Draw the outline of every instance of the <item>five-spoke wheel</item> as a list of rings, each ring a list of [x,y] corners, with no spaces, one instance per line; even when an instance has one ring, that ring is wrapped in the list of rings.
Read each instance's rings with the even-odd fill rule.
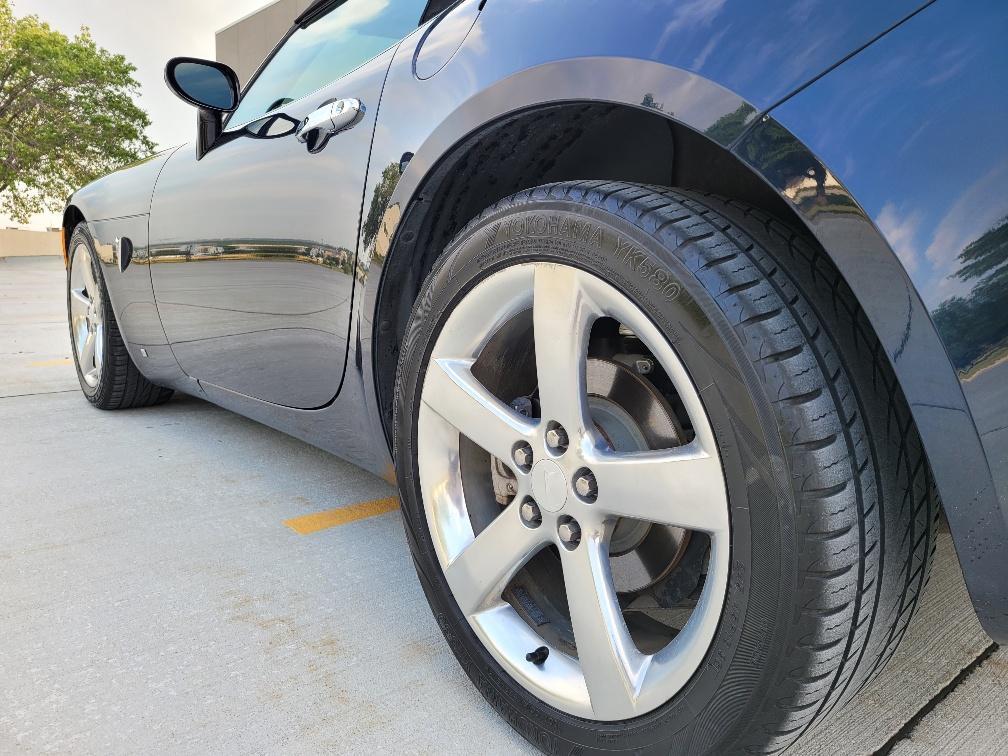
[[[619,720],[645,713],[672,698],[699,666],[715,632],[727,585],[729,520],[724,478],[710,423],[695,386],[668,341],[634,303],[600,278],[574,267],[545,261],[511,266],[483,280],[454,308],[433,348],[424,380],[418,427],[419,470],[431,536],[456,603],[492,654],[525,688],[568,713],[600,720]],[[692,427],[692,440],[670,448],[622,451],[614,447],[614,434],[593,410],[588,383],[589,345],[595,325],[606,319],[644,344],[672,385]],[[686,621],[669,633],[664,647],[643,651],[624,617],[625,604],[613,580],[609,553],[615,531],[646,531],[651,526],[668,526],[705,535],[710,545],[705,582]],[[489,341],[531,311],[537,417],[524,416],[479,379],[474,369]],[[573,636],[573,650],[540,632],[529,608],[515,607],[504,597],[509,585],[534,556],[551,546],[559,561],[558,578]],[[474,444],[497,460],[505,460],[513,478],[514,496],[498,514],[480,527],[469,508],[470,485],[462,469],[465,443]],[[550,652],[542,663],[529,663],[527,656],[542,646]],[[647,424],[649,417],[629,418],[628,427]]]
[[[83,380],[88,387],[95,388],[98,384],[104,359],[105,339],[104,309],[102,305],[101,290],[96,278],[95,265],[89,246],[81,241],[74,246],[70,254],[69,287],[69,314],[73,348]]]

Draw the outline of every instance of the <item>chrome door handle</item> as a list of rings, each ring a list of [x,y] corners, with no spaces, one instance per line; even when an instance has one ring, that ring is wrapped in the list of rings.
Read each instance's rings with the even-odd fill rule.
[[[327,103],[309,114],[301,122],[296,131],[296,137],[301,142],[307,144],[310,152],[316,152],[322,149],[333,135],[353,127],[358,123],[364,112],[364,107],[360,101],[354,98],[346,98]]]

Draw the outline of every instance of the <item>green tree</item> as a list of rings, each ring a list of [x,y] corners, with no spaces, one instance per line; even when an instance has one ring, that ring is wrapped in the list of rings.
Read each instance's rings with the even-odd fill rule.
[[[646,93],[641,104],[644,107],[651,108],[660,111],[664,110],[663,104],[655,102],[653,93]]]
[[[363,244],[365,252],[374,243],[378,235],[385,212],[393,192],[401,176],[400,164],[393,162],[384,168],[379,182],[374,191],[368,214],[365,220],[363,228]]]
[[[96,45],[85,27],[72,39],[55,30],[35,16],[15,17],[9,0],[0,0],[0,210],[24,223],[32,213],[60,210],[67,197],[76,189],[99,176],[151,153],[155,144],[144,134],[151,121],[145,112],[134,103],[140,86],[133,76],[135,69],[123,56],[110,53]]]
[[[1008,275],[1008,269],[1005,265],[1008,261],[1008,215],[997,223],[986,233],[966,246],[958,257],[962,265],[954,275],[964,281],[981,278],[992,272],[1002,277]]]
[[[960,267],[953,275],[963,281],[976,281],[967,297],[956,296],[942,302],[933,313],[933,319],[957,368],[965,370],[993,350],[1003,347],[1008,339],[1008,223],[1007,215],[980,237],[968,244],[958,256]]]
[[[743,133],[757,112],[754,107],[744,102],[736,110],[721,116],[712,126],[705,130],[705,134],[724,146],[728,146]]]

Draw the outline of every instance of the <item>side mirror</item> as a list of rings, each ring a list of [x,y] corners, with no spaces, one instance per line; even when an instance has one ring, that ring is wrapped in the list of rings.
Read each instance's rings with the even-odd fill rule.
[[[231,68],[220,62],[183,57],[175,57],[166,64],[165,79],[170,89],[183,100],[196,107],[224,113],[233,111],[237,107],[239,96],[239,88],[237,76]]]
[[[166,65],[165,78],[168,87],[183,100],[198,108],[197,159],[202,158],[222,132],[222,114],[232,112],[237,107],[239,98],[239,85],[237,76],[229,66],[218,62],[185,57],[178,57],[170,60]]]

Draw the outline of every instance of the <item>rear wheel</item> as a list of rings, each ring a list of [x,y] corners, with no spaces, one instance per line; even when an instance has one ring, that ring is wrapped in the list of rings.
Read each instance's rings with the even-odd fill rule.
[[[67,285],[67,306],[73,357],[82,391],[90,402],[101,409],[115,409],[141,407],[163,403],[172,396],[173,391],[153,384],[142,375],[133,362],[119,331],[93,241],[85,224],[80,223],[70,239]]]
[[[650,187],[596,182],[543,186],[494,205],[457,236],[424,284],[403,346],[396,397],[396,460],[408,533],[423,587],[451,648],[483,694],[524,736],[547,751],[721,752],[778,751],[855,693],[886,660],[902,635],[927,576],[938,509],[927,468],[903,400],[834,270],[799,236],[754,211],[713,198]]]

